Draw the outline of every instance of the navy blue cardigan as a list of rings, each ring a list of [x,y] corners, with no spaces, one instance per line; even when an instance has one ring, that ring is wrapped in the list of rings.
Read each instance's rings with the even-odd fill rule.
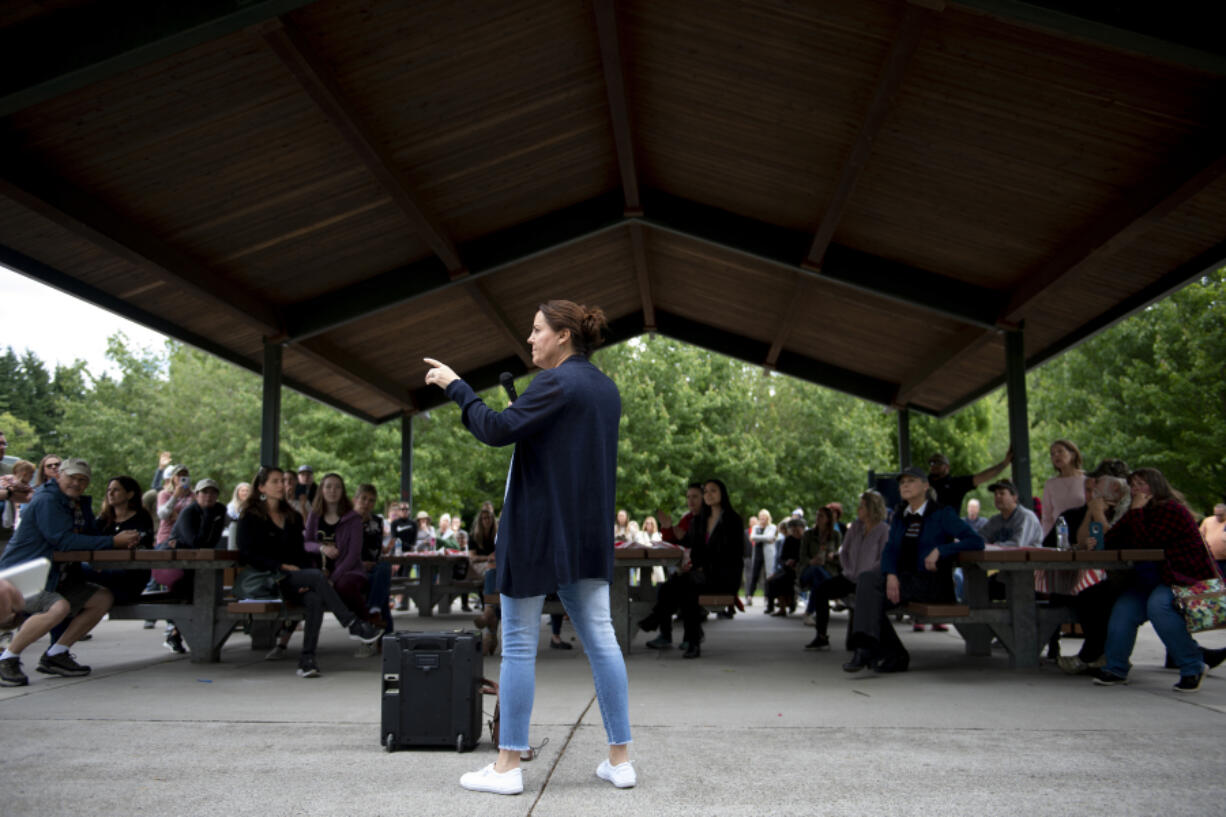
[[[959,517],[953,508],[939,505],[930,501],[924,513],[924,522],[920,533],[917,550],[917,561],[915,565],[902,567],[908,572],[925,573],[924,559],[936,547],[942,559],[961,551],[984,550],[984,540],[973,528]],[[887,542],[882,553],[881,568],[882,574],[898,574],[900,569],[898,562],[902,540],[905,532],[903,507],[893,515]]]
[[[585,358],[576,354],[552,369],[541,371],[518,399],[502,413],[490,409],[463,380],[452,381],[445,393],[461,407],[463,423],[478,440],[496,446],[515,444],[496,541],[496,555],[499,592],[518,599],[555,592],[559,586],[585,579],[611,580],[613,571],[613,530],[618,438],[621,403],[617,386]]]

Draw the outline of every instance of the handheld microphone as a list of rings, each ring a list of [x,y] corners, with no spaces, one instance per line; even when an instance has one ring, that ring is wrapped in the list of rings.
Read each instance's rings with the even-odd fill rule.
[[[499,376],[499,380],[509,399],[513,403],[518,397],[512,374],[504,371]]]

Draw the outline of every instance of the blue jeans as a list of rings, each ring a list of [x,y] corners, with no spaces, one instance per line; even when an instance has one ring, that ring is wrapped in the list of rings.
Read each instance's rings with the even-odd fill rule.
[[[802,588],[809,591],[809,596],[806,605],[806,614],[811,615],[815,612],[817,601],[815,593],[819,585],[829,580],[832,576],[824,567],[813,565],[806,565],[800,575],[799,583]]]
[[[389,562],[383,560],[376,562],[369,576],[369,586],[367,600],[368,608],[377,606],[385,622],[385,634],[392,634],[394,630],[390,602],[391,580],[391,566]]]
[[[592,670],[596,693],[609,745],[619,745],[631,742],[628,706],[628,684],[624,660],[614,633],[610,610],[610,584],[602,579],[588,579],[559,587],[557,592],[574,626],[587,655]],[[535,683],[535,661],[540,635],[540,622],[545,596],[515,598],[501,595],[503,641],[500,680],[500,749],[524,751],[530,748],[529,730]]]
[[[1161,584],[1151,589],[1144,587],[1133,587],[1123,593],[1115,602],[1109,620],[1105,653],[1106,661],[1105,670],[1121,677],[1126,677],[1131,666],[1129,660],[1135,644],[1137,630],[1146,620],[1150,621],[1173,660],[1178,664],[1181,675],[1198,675],[1204,670],[1200,648],[1186,628],[1185,619],[1173,605],[1173,595],[1169,586]]]

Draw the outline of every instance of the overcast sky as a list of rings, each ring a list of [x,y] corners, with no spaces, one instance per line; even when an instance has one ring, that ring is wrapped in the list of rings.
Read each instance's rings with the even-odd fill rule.
[[[0,349],[11,346],[21,356],[28,347],[44,361],[52,374],[56,364],[68,365],[78,358],[85,360],[91,373],[97,375],[114,369],[105,356],[108,336],[122,330],[135,346],[160,350],[166,337],[112,313],[26,277],[0,265]]]

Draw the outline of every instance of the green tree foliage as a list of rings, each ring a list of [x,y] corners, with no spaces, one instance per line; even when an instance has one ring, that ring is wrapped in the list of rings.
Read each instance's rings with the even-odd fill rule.
[[[724,479],[737,508],[746,513],[766,507],[777,518],[801,506],[811,518],[816,506],[837,499],[850,511],[870,469],[896,469],[896,420],[881,407],[664,338],[651,336],[599,350],[592,360],[616,382],[622,395],[617,504],[638,520],[663,508],[677,515],[687,482],[712,476]],[[1047,445],[1058,436],[1076,440],[1092,463],[1105,456],[1121,456],[1133,466],[1156,465],[1203,510],[1226,488],[1226,389],[1220,362],[1226,358],[1226,333],[1219,329],[1226,311],[1226,273],[1218,272],[1031,373],[1032,468],[1036,493],[1047,475]],[[137,350],[118,334],[107,351],[117,373],[91,377],[82,363],[49,372],[36,355],[8,350],[0,356],[0,412],[13,454],[35,460],[45,452],[87,457],[100,475],[128,473],[147,486],[161,449],[189,466],[194,477],[213,476],[226,493],[253,475],[259,463],[261,385],[258,376],[176,342],[159,351]],[[361,482],[373,483],[384,501],[400,497],[400,422],[373,427],[287,389],[283,398],[281,466],[291,469],[308,462],[320,477],[331,470],[343,475],[351,491]],[[483,446],[462,427],[458,408],[449,404],[414,417],[413,505],[433,513],[459,512],[470,521],[484,499],[500,504],[512,449]],[[1009,444],[1004,396],[1000,390],[950,418],[912,417],[912,458],[921,465],[934,450],[949,455],[956,473],[974,473],[1000,460]],[[496,410],[508,404],[500,388],[482,396]],[[532,379],[524,376],[516,383],[521,393]]]
[[[1203,512],[1220,500],[1226,487],[1226,381],[1222,376],[1226,352],[1226,331],[1222,330],[1226,307],[1226,270],[1219,270],[1103,333],[1034,372],[1030,378],[1032,429],[1032,459],[1036,476],[1043,473],[1051,440],[1069,438],[1080,447],[1089,468],[1103,457],[1120,457],[1132,467],[1156,467],[1187,496],[1193,507]]]

